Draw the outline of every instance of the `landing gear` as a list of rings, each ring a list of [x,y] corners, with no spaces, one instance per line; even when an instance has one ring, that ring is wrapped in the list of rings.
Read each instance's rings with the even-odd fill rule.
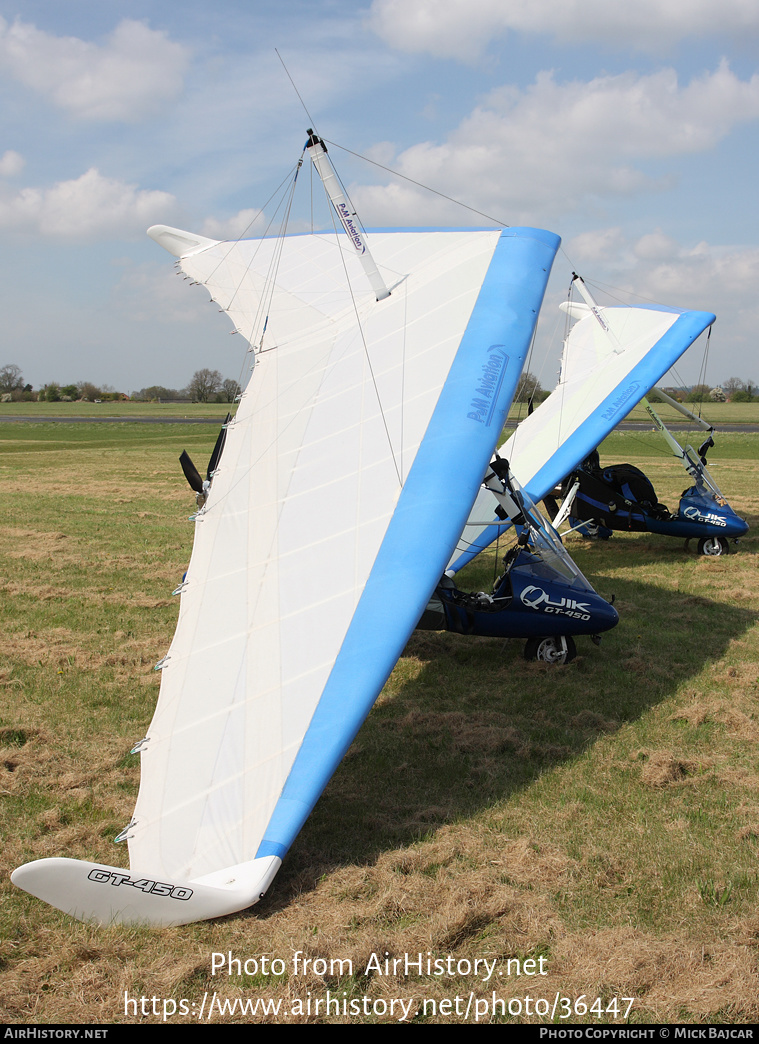
[[[530,638],[526,643],[524,651],[524,658],[531,661],[535,660],[555,664],[567,664],[576,658],[576,647],[572,637],[552,636],[541,638]]]
[[[715,536],[707,538],[701,538],[698,543],[698,553],[707,556],[719,556],[724,554],[728,554],[730,550],[728,541],[725,537]]]

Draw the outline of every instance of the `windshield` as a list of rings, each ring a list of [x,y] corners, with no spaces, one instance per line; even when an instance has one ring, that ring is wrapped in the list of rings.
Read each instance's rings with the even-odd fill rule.
[[[546,520],[528,494],[523,490],[511,472],[508,481],[514,499],[522,509],[525,525],[516,524],[518,530],[527,534],[527,543],[524,551],[532,552],[532,559],[529,563],[530,570],[535,574],[549,579],[557,574],[568,584],[580,590],[594,590],[566,551],[559,535],[550,523]],[[527,564],[524,553],[517,561],[521,570]]]
[[[710,494],[721,503],[726,502],[724,497],[692,446],[688,445],[683,451],[687,470],[691,475],[699,492],[703,494]]]

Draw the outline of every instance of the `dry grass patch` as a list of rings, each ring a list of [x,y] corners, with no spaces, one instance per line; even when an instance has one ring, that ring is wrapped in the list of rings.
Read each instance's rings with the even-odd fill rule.
[[[636,998],[634,1009],[637,1022],[752,1022],[759,1016],[759,974],[755,950],[743,945],[683,934],[669,935],[658,938],[628,926],[559,939],[554,948],[557,985],[563,991],[579,991],[589,996],[630,996]]]

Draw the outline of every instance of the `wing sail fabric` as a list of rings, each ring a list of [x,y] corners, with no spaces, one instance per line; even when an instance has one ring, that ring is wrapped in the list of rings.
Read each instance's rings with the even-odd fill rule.
[[[586,305],[568,305],[571,315],[581,316],[570,331],[565,344],[559,383],[549,397],[525,419],[498,452],[509,461],[520,483],[537,503],[598,445],[660,379],[716,317],[710,313],[678,310],[655,306],[597,308],[604,325]],[[495,525],[492,500],[487,493],[479,497],[451,560],[451,568],[459,569],[490,544],[502,529]]]
[[[129,844],[131,865],[189,881],[264,854],[284,854],[379,692],[450,555],[499,434],[523,365],[558,239],[537,229],[372,233],[372,250],[392,296],[378,303],[352,256],[332,236],[310,235],[229,245],[159,226],[150,235],[180,257],[183,272],[206,286],[243,335],[259,349],[204,507],[197,516],[194,548],[183,588],[177,629],[163,668],[159,701],[142,752],[142,777]],[[276,268],[273,291],[266,283]]]

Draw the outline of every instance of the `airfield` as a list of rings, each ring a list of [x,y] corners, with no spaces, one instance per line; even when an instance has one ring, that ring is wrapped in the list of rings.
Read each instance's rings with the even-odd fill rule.
[[[194,1023],[210,1012],[214,1023],[576,1023],[759,1022],[759,870],[759,404],[704,406],[719,432],[709,460],[724,495],[752,527],[733,555],[710,559],[668,538],[624,533],[597,544],[570,536],[566,547],[599,593],[614,597],[621,623],[597,646],[580,639],[577,661],[561,669],[523,660],[522,643],[418,631],[261,904],[227,919],[166,930],[96,928],[73,921],[10,885],[10,870],[28,860],[57,854],[127,866],[127,852],[112,841],[131,818],[139,782],[139,757],[128,752],[146,734],[159,688],[154,666],[166,652],[176,624],[179,585],[192,548],[194,500],[177,463],[183,448],[204,468],[227,406],[20,404],[0,405],[0,584],[2,588],[0,759],[3,835],[0,991],[7,1023]],[[674,508],[688,478],[654,432],[616,431],[600,448],[603,463],[630,462],[647,472],[663,502]],[[488,591],[499,568],[494,552],[470,565],[460,585]],[[212,954],[239,959],[221,975]]]

